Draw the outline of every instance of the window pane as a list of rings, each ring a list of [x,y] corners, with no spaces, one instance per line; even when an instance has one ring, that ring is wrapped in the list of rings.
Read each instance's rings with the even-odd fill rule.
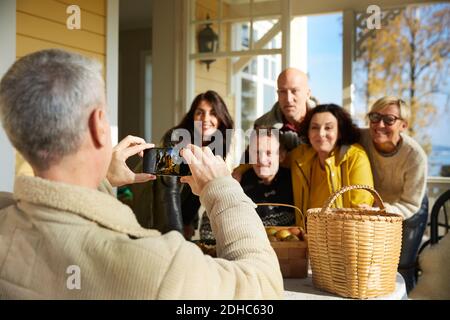
[[[253,59],[250,66],[250,73],[254,75],[257,75],[258,72],[257,67],[258,67],[257,64],[257,59]]]
[[[269,63],[268,59],[264,59],[264,77],[265,79],[269,79]]]
[[[246,130],[252,127],[257,115],[256,104],[256,93],[257,91],[255,82],[251,80],[246,79],[242,79],[242,89],[241,108],[242,129]]]
[[[308,16],[307,21],[308,36],[307,37],[307,60],[309,83],[311,90],[311,94],[321,103],[334,103],[342,106],[342,23],[342,13],[331,14],[312,16]]]
[[[272,107],[277,100],[276,94],[276,90],[274,86],[264,85],[264,113],[268,112]]]
[[[241,46],[247,48],[249,48],[249,40],[250,36],[249,29],[249,24],[247,23],[243,24],[242,23],[241,30]]]
[[[281,39],[280,24],[278,23],[278,19],[273,19],[271,20],[264,20],[254,21],[253,25],[253,29],[254,33],[253,38],[254,48],[261,49],[259,48],[270,49],[281,49]]]
[[[282,71],[280,70],[281,68],[279,64],[277,67],[277,63],[274,61],[272,61],[271,64],[271,70],[272,76],[272,80],[275,81],[277,80],[278,74]]]
[[[271,109],[274,104],[277,100],[276,90],[277,86],[276,81],[270,78],[272,72],[278,75],[281,71],[281,55],[273,55],[269,56],[259,56],[252,59],[242,71],[236,75],[236,83],[240,83],[241,87],[237,92],[241,92],[241,97],[237,102],[237,110],[240,110],[241,118],[241,124],[237,123],[235,124],[245,130],[252,127],[255,120]],[[246,69],[252,70],[253,73],[246,73]],[[261,68],[256,68],[257,65],[265,66]],[[264,69],[269,68],[268,73]],[[273,66],[273,70],[269,69]]]

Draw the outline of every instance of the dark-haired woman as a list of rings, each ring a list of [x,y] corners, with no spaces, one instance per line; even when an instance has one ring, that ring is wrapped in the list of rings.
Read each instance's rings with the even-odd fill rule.
[[[373,186],[373,178],[369,160],[365,150],[357,143],[360,135],[359,130],[353,123],[350,115],[341,107],[334,104],[324,104],[316,107],[308,112],[300,128],[300,135],[305,138],[306,143],[297,147],[290,153],[288,160],[291,170],[295,205],[305,213],[307,209],[312,208],[322,207],[330,195],[344,186],[359,184]],[[362,205],[372,206],[373,200],[371,194],[364,190],[352,190],[337,199],[335,207],[358,207]]]
[[[215,91],[207,91],[196,96],[192,103],[188,112],[178,125],[166,132],[162,139],[161,147],[183,146],[190,143],[202,146],[209,146],[215,154],[224,157],[231,172],[235,159],[231,151],[233,147],[231,143],[234,124],[224,101]],[[190,239],[198,225],[198,214],[200,206],[199,198],[192,193],[189,185],[180,183],[178,177],[172,176],[161,176],[153,182],[152,191],[140,192],[134,200],[135,210],[138,220],[144,227],[155,228],[164,233],[173,230],[177,230],[183,233],[186,239]],[[150,209],[149,201],[153,202]],[[154,198],[149,200],[150,196]]]

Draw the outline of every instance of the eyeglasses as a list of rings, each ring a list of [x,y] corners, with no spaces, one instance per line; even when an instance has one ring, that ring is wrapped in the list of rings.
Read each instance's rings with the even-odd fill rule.
[[[384,123],[389,126],[393,125],[398,119],[403,119],[400,117],[398,117],[394,115],[389,114],[385,115],[376,112],[372,112],[368,114],[368,117],[371,123],[379,123],[382,119]]]

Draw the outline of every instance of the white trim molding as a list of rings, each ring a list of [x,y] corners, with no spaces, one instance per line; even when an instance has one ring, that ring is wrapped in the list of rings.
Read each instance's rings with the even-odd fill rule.
[[[106,89],[107,101],[109,113],[109,117],[111,128],[112,142],[114,146],[118,141],[118,94],[119,90],[118,88],[119,48],[119,0],[107,0],[107,23],[106,46]]]

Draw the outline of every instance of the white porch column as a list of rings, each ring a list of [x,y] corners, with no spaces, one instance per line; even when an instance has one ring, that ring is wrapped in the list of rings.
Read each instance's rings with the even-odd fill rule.
[[[282,70],[286,69],[286,68],[291,66],[291,0],[281,0],[281,11],[282,15],[281,19],[282,41]]]
[[[16,56],[16,0],[2,0],[0,3],[0,41],[1,45],[0,50],[0,80],[11,65],[15,62]],[[4,131],[2,126],[0,126],[0,191],[5,191],[12,192],[13,188],[15,172],[15,152]]]
[[[352,79],[352,68],[353,66],[355,38],[354,36],[355,28],[355,12],[352,10],[345,10],[343,13],[343,101],[342,103],[344,108],[352,114],[354,113],[353,101],[354,99],[354,87]]]
[[[291,50],[290,57],[290,66],[301,70],[306,73],[308,72],[307,63],[308,45],[308,41],[307,16],[295,17],[297,18],[292,19],[291,25],[291,29],[290,50]]]
[[[118,45],[119,33],[119,0],[107,0],[107,22],[106,57],[106,87],[107,101],[109,113],[109,117],[111,128],[112,142],[113,146],[117,144],[118,140],[118,57],[119,49]]]
[[[281,10],[282,14],[281,28],[282,32],[282,70],[289,67],[293,67],[301,70],[307,73],[307,16],[292,18],[292,4],[291,0],[282,0],[282,6]]]

